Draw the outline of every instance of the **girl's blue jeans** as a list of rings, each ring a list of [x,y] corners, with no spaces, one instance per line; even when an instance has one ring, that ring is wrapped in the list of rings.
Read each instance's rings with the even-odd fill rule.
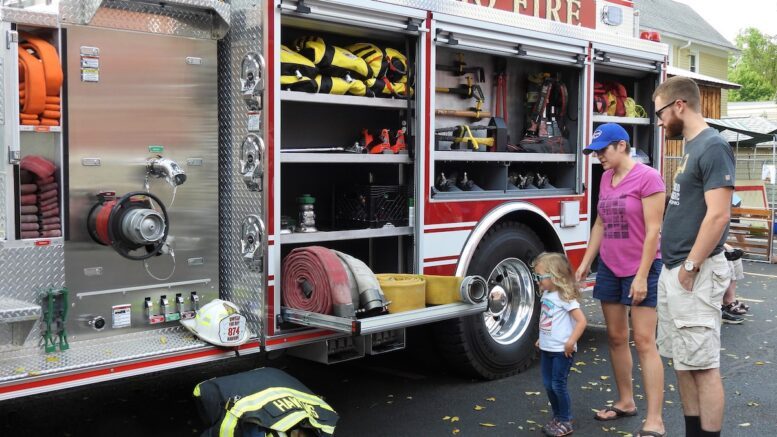
[[[567,385],[568,376],[573,362],[574,355],[568,358],[564,356],[564,352],[555,352],[541,351],[541,371],[544,385],[552,407],[554,417],[561,421],[572,421],[571,401],[568,390]]]

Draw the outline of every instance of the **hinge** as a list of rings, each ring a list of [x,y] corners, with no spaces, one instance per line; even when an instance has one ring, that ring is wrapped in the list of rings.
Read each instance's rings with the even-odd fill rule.
[[[516,48],[517,52],[517,56],[524,56],[528,53],[526,51],[520,43]]]
[[[577,54],[576,56],[576,60],[578,64],[582,64],[581,65],[585,63],[586,55],[584,54]]]
[[[305,0],[298,0],[296,10],[297,13],[307,14],[311,13],[311,9],[305,4]]]
[[[10,150],[9,148],[8,155],[8,160],[9,164],[14,165],[18,165],[20,162],[20,151],[18,150]]]
[[[9,30],[8,32],[7,30],[6,41],[6,48],[9,49],[11,48],[12,44],[18,44],[18,32],[13,30]]]
[[[407,31],[412,32],[417,32],[419,29],[418,25],[414,20],[409,18],[407,21]]]

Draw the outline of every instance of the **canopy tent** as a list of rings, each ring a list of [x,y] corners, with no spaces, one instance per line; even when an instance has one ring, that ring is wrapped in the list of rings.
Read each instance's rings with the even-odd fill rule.
[[[741,146],[756,146],[762,143],[768,142],[773,143],[777,134],[777,123],[761,117],[747,117],[747,118],[705,119],[708,125],[719,130],[729,143],[737,143]],[[774,144],[767,144],[771,146]]]

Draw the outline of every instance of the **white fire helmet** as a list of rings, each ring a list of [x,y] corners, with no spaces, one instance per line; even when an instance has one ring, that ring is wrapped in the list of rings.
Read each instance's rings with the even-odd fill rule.
[[[251,335],[246,325],[246,318],[239,313],[238,307],[230,302],[218,299],[214,299],[198,310],[194,319],[181,320],[182,325],[203,341],[219,346],[230,347],[238,346],[247,342]]]

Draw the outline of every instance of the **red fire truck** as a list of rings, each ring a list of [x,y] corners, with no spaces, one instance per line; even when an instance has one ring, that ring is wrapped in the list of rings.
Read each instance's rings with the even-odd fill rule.
[[[663,140],[653,118],[652,92],[664,76],[667,46],[637,37],[638,14],[629,0],[380,0],[276,0],[3,1],[0,22],[6,40],[0,77],[2,137],[6,155],[0,166],[0,375],[0,400],[276,349],[326,364],[404,348],[408,326],[429,325],[446,360],[460,371],[482,378],[500,378],[529,366],[538,329],[539,301],[529,263],[541,251],[565,252],[575,264],[584,254],[594,217],[601,166],[581,153],[598,123],[619,122],[629,131],[636,157],[661,169]],[[461,297],[394,312],[388,298],[375,311],[361,307],[356,295],[350,313],[313,311],[293,302],[286,289],[321,295],[314,278],[295,277],[290,259],[313,246],[346,254],[376,273],[421,274],[447,285],[438,277],[483,278],[452,293]],[[235,303],[246,320],[251,339],[237,348],[219,348],[194,336],[180,324],[216,298]]]

